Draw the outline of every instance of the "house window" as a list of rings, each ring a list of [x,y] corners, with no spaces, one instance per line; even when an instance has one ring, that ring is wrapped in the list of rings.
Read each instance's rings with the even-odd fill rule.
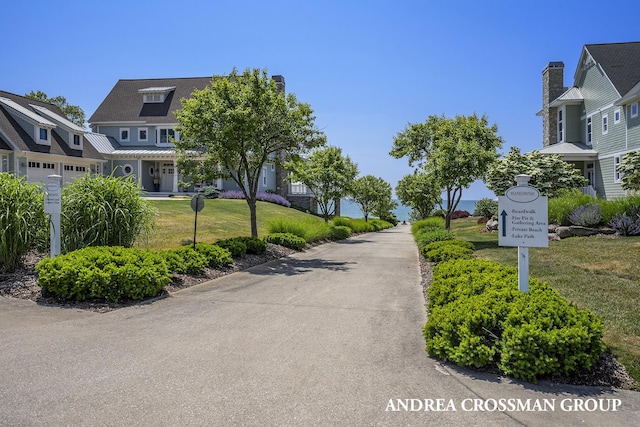
[[[616,109],[614,112],[614,124],[616,124],[620,123],[621,117],[621,111],[620,109]]]
[[[28,163],[28,167],[31,168],[40,168],[40,163],[38,162],[29,161]]]
[[[619,167],[621,162],[621,156],[615,156],[614,159],[614,182],[617,183],[621,182],[622,173],[619,171]]]
[[[557,123],[558,127],[558,142],[564,142],[563,122],[563,110],[561,109],[559,110],[558,111],[558,119]]]
[[[594,163],[587,163],[586,166],[586,177],[588,181],[588,185],[593,187],[595,183],[594,182]]]
[[[84,166],[76,166],[75,169],[76,172],[86,172],[86,167]]]
[[[162,94],[148,94],[144,95],[144,102],[147,103],[160,103],[164,102],[164,95]]]
[[[275,164],[271,164],[271,171],[275,171]]]
[[[74,169],[75,168],[71,165],[64,165],[64,171],[73,171]]]
[[[139,128],[138,131],[138,140],[144,142],[148,141],[148,129],[146,128]]]
[[[74,134],[73,137],[73,145],[78,146],[80,146],[80,135]]]
[[[1,155],[0,172],[8,172],[9,170],[9,161],[8,156],[3,155],[2,157]]]
[[[263,182],[263,186],[266,186],[267,184],[267,169],[265,168],[263,168],[262,173]]]
[[[54,170],[55,168],[55,164],[51,163],[43,163],[42,166],[43,169],[47,169]]]
[[[43,141],[48,141],[48,130],[44,128],[40,128],[39,131],[39,139]]]
[[[592,145],[592,119],[593,118],[589,117],[587,119],[587,124],[586,137],[587,145],[590,146]]]
[[[636,103],[631,105],[630,107],[631,113],[631,118],[634,118],[638,116],[638,104],[636,101]]]
[[[120,128],[120,141],[123,142],[128,142],[130,139],[130,132],[129,128]]]
[[[161,128],[160,127],[159,132],[158,144],[172,144],[172,139],[178,141],[179,137],[175,131],[171,128]]]
[[[604,135],[608,133],[608,114],[604,114],[602,118],[602,134]]]
[[[126,165],[122,166],[123,172],[127,176],[132,174],[133,172],[133,167],[129,164],[124,164]]]

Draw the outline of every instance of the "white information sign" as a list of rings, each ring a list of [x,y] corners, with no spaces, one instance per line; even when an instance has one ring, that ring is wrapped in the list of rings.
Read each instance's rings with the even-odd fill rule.
[[[536,247],[548,247],[548,197],[539,195],[540,193],[536,188],[527,186],[516,186],[507,190],[504,196],[498,197],[499,231],[499,246]]]
[[[60,182],[56,179],[52,179],[47,182],[45,186],[44,209],[44,213],[56,214],[54,213],[61,214],[61,187]]]

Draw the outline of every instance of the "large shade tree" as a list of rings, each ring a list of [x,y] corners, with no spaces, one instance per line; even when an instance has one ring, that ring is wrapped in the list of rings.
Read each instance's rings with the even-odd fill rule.
[[[395,189],[396,195],[403,205],[408,206],[412,208],[412,218],[417,219],[423,219],[428,217],[437,205],[441,205],[442,199],[439,186],[433,181],[433,176],[424,172],[416,172],[412,174],[404,176],[398,183]]]
[[[453,118],[431,115],[424,123],[410,124],[401,132],[396,135],[390,155],[397,158],[407,157],[410,166],[416,166],[432,177],[435,185],[446,195],[445,223],[448,230],[450,227],[451,215],[456,209],[462,196],[462,190],[478,179],[483,178],[487,168],[498,156],[497,151],[502,145],[502,138],[497,135],[497,125],[489,125],[486,116],[479,117],[475,114],[469,116],[458,115]]]
[[[285,94],[279,91],[275,81],[269,77],[266,69],[247,69],[240,75],[235,68],[228,76],[212,78],[211,85],[202,90],[195,90],[189,99],[182,99],[182,109],[176,112],[181,139],[174,142],[179,155],[178,168],[195,182],[207,181],[221,177],[233,180],[241,189],[250,210],[251,231],[252,237],[257,237],[257,194],[263,166],[267,161],[280,162],[287,161],[304,153],[310,149],[324,145],[326,140],[324,134],[316,127],[313,112],[308,104],[299,102],[293,93]]]
[[[52,104],[58,106],[68,120],[80,127],[84,127],[85,121],[85,112],[78,106],[69,104],[64,96],[58,96],[50,98],[46,93],[39,91],[32,91],[25,95],[25,97],[36,100]]]
[[[531,176],[528,185],[537,188],[544,195],[552,197],[556,195],[563,189],[578,188],[586,185],[587,181],[575,166],[562,160],[561,155],[544,155],[537,151],[521,154],[519,147],[511,147],[507,155],[489,166],[484,180],[488,188],[493,191],[496,195],[501,196],[510,188],[517,185],[515,177],[520,174],[525,174]]]
[[[335,212],[336,204],[349,193],[352,184],[358,173],[358,166],[347,156],[343,156],[341,148],[330,146],[315,151],[306,159],[300,159],[289,163],[286,168],[290,171],[289,180],[293,182],[300,182],[306,185],[313,193],[326,223],[329,219],[329,216]]]

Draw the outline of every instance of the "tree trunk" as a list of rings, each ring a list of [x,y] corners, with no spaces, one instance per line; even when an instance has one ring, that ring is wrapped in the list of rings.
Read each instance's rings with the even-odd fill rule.
[[[251,237],[254,238],[258,238],[257,220],[256,207],[256,200],[254,199],[255,200],[246,199],[247,202],[249,206],[250,212],[251,233]]]

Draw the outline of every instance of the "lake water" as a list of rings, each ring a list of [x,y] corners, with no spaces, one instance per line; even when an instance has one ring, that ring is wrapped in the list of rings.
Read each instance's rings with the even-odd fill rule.
[[[353,218],[363,218],[363,214],[358,205],[350,200],[342,199],[340,205],[341,215]],[[411,208],[400,204],[397,208],[393,211],[399,221],[408,221]],[[457,210],[467,211],[472,214],[473,214],[477,200],[461,200],[458,205]],[[397,199],[396,202],[400,203]]]

